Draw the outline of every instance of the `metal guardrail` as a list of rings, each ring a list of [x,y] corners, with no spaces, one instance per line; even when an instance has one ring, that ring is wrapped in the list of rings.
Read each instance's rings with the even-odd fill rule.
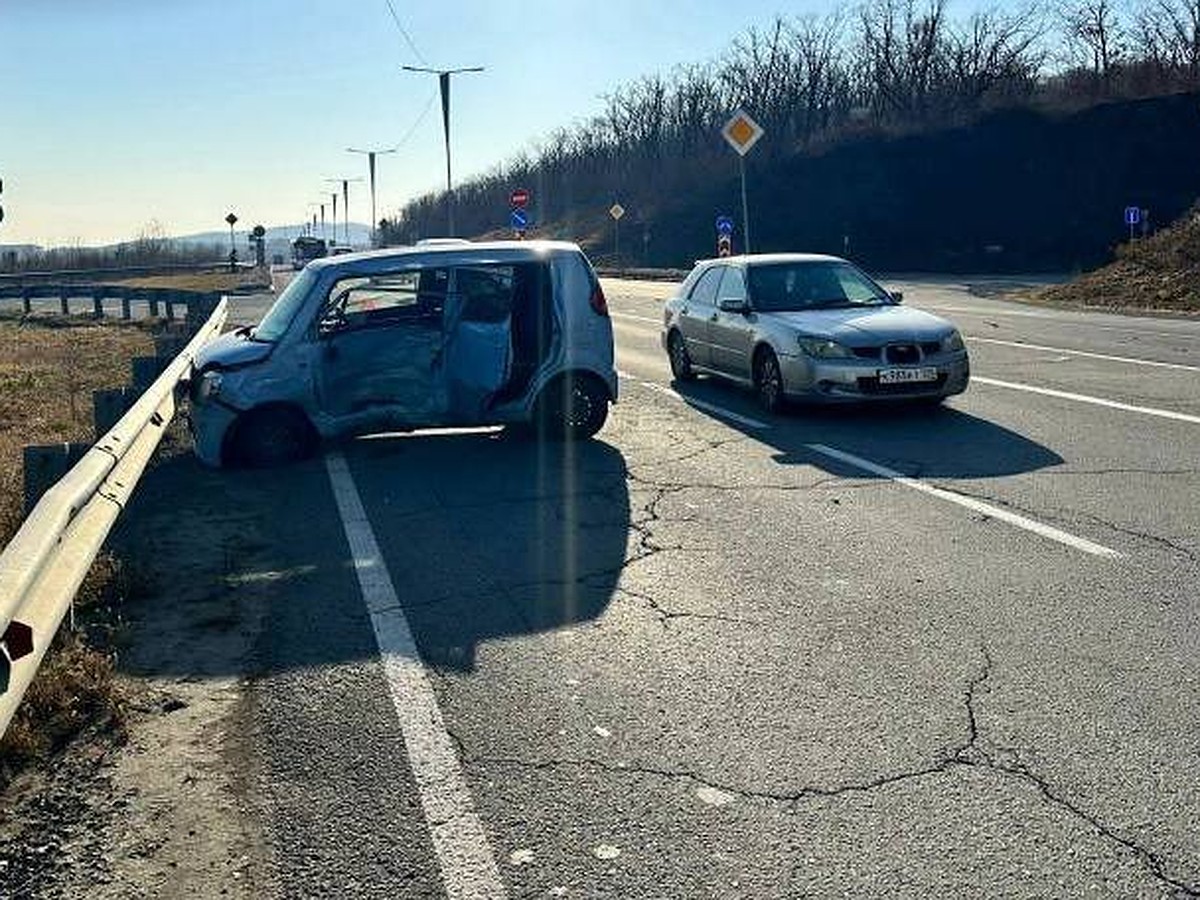
[[[132,304],[145,303],[150,316],[158,317],[162,311],[168,321],[176,320],[176,310],[181,307],[186,309],[188,321],[197,324],[207,317],[208,310],[214,307],[221,294],[214,292],[200,292],[167,288],[150,288],[103,284],[73,283],[72,284],[0,285],[0,300],[21,300],[23,315],[33,314],[33,300],[55,299],[59,300],[59,312],[63,315],[71,315],[70,301],[82,299],[90,301],[90,314],[96,319],[105,318],[104,300],[121,300],[120,318],[127,320],[132,319]]]
[[[8,545],[0,553],[0,734],[4,733],[89,568],[175,414],[179,383],[189,372],[194,355],[210,340],[220,334],[227,317],[227,301],[223,299],[186,346],[120,420],[90,448],[80,461],[42,497]]]

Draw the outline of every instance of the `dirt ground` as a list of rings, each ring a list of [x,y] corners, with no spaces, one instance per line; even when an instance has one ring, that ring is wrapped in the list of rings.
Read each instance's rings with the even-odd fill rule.
[[[27,699],[0,746],[0,897],[269,897],[269,891],[249,874],[265,872],[258,838],[244,827],[243,786],[215,773],[219,770],[254,778],[253,762],[215,765],[239,745],[227,736],[240,733],[244,715],[240,673],[247,670],[262,605],[254,600],[271,579],[241,576],[254,571],[255,523],[213,505],[180,520],[174,499],[204,477],[216,477],[195,465],[182,424],[174,425],[121,521],[77,602],[79,632],[63,629]],[[7,542],[21,522],[23,503],[22,449],[25,444],[92,440],[91,390],[127,384],[129,357],[154,353],[151,330],[135,324],[0,316],[0,545]],[[168,676],[182,665],[188,677]]]
[[[156,276],[147,276],[124,279],[115,283],[125,286],[143,288],[158,288],[207,292],[229,292],[259,289],[270,285],[270,270],[256,270],[250,271],[240,270],[234,273],[226,272],[184,273]]]
[[[136,561],[139,589],[124,600],[113,648],[123,709],[123,739],[87,731],[61,755],[26,771],[0,800],[0,881],[14,898],[92,897],[260,898],[272,896],[269,857],[249,802],[258,774],[253,756],[244,751],[252,717],[244,684],[253,673],[253,651],[273,580],[258,558],[265,524],[220,504],[199,502],[180,517],[176,499],[185,486],[193,497],[215,496],[202,482],[224,475],[203,470],[194,460],[177,424],[169,446],[145,477],[110,543],[121,558]]]
[[[1142,313],[1161,313],[1179,315],[1200,315],[1200,203],[1173,224],[1151,236],[1118,246],[1115,262],[1066,283],[1020,295],[1018,299],[1058,306]]]

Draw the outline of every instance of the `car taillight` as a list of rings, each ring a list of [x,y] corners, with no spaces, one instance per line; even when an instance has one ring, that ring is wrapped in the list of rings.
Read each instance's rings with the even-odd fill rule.
[[[593,311],[599,316],[606,317],[609,315],[606,298],[599,282],[597,281],[594,286],[590,299],[590,305]]]

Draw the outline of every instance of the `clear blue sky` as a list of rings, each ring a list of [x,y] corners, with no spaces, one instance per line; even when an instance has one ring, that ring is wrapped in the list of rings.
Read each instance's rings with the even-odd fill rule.
[[[397,29],[384,0],[0,0],[0,176],[5,180],[0,243],[99,243],[132,238],[154,219],[171,235],[218,228],[230,209],[248,224],[279,225],[301,221],[334,187],[323,178],[366,175],[366,159],[344,152],[347,146],[391,145],[410,135],[398,154],[380,158],[379,214],[442,184],[444,159],[435,77],[403,73],[399,66],[422,64]],[[597,112],[601,95],[629,78],[716,56],[747,26],[768,23],[780,11],[790,15],[831,8],[818,0],[604,0],[440,0],[392,0],[397,16],[430,66],[485,65],[488,71],[454,79],[452,117],[455,181],[490,168],[555,128]],[[351,186],[351,219],[366,223],[370,211],[365,183]],[[974,0],[956,0],[956,13],[974,8]]]

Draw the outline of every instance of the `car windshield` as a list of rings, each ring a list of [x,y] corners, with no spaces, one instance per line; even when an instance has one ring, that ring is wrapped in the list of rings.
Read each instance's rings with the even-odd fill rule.
[[[287,330],[317,277],[314,271],[306,268],[292,280],[279,296],[259,323],[250,333],[251,338],[256,341],[272,343],[278,341]]]
[[[751,301],[755,309],[762,312],[797,311],[845,307],[890,305],[894,302],[886,293],[855,267],[844,262],[824,261],[801,261],[757,265],[749,267],[748,284]]]

